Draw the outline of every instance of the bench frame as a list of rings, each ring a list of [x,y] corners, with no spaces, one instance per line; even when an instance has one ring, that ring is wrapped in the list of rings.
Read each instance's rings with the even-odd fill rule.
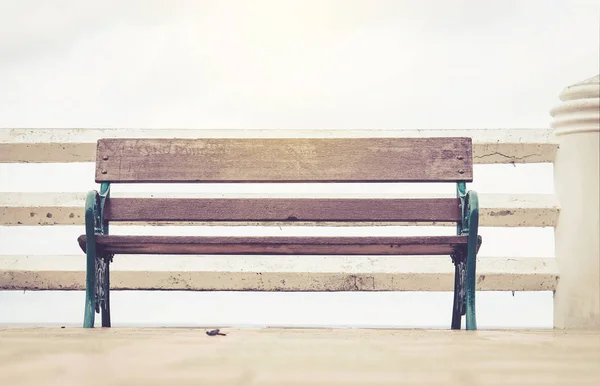
[[[86,292],[83,328],[93,328],[95,323],[95,313],[101,313],[103,327],[111,327],[110,304],[110,264],[113,259],[113,254],[101,253],[97,247],[95,235],[109,235],[109,222],[104,219],[104,208],[107,201],[110,197],[110,182],[101,182],[99,191],[93,190],[87,193],[85,207],[86,260]],[[461,220],[457,222],[457,236],[468,236],[467,244],[457,247],[451,255],[455,268],[453,309],[451,325],[451,329],[461,329],[462,316],[466,315],[466,330],[477,330],[475,306],[476,278],[476,257],[483,238],[478,235],[479,217],[479,204],[477,192],[471,190],[467,191],[465,182],[456,182],[456,192],[461,205]]]

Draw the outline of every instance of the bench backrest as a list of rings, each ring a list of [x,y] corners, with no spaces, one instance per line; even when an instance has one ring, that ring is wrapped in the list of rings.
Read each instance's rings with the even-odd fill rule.
[[[96,181],[112,183],[187,182],[207,183],[226,182],[471,182],[473,177],[471,138],[439,138],[358,138],[246,139],[102,139],[98,141],[96,172]],[[452,198],[407,199],[283,199],[143,198],[112,198],[106,202],[104,219],[110,221],[377,221],[461,221],[460,200]]]
[[[249,138],[245,139],[102,139],[98,141],[96,175],[96,182],[116,182],[137,183],[160,182],[445,182],[472,181],[472,144],[470,138],[312,138],[278,139]]]

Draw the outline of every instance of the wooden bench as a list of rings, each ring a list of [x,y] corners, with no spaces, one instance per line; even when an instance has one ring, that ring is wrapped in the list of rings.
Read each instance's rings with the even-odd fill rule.
[[[466,330],[475,330],[476,255],[481,242],[478,232],[478,197],[475,191],[466,191],[466,182],[471,182],[473,177],[471,138],[300,138],[294,139],[100,139],[97,144],[96,182],[100,183],[100,192],[92,191],[87,195],[85,212],[86,234],[79,237],[78,242],[87,255],[86,296],[83,327],[94,327],[95,313],[102,313],[102,327],[110,327],[110,292],[109,266],[115,254],[169,254],[314,255],[450,255],[455,266],[454,302],[451,329],[461,329],[462,315],[466,315]],[[333,183],[350,182],[452,182],[457,184],[457,198],[397,198],[333,199],[311,198],[246,199],[190,198],[109,198],[110,183],[227,183],[309,182]],[[238,237],[109,235],[109,224],[113,222],[210,221],[245,222],[249,221],[330,222],[457,222],[457,236],[383,237]]]

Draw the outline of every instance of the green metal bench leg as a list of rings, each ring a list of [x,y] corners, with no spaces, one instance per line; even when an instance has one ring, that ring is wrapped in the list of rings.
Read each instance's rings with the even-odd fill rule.
[[[465,299],[465,262],[466,248],[457,248],[451,255],[451,257],[455,267],[453,308],[452,314],[451,329],[461,329],[462,319],[462,315],[464,315],[465,307],[464,303]],[[457,198],[460,199],[461,205],[463,209],[461,222],[457,223],[457,235],[462,235],[466,224],[467,223],[465,206],[466,194],[466,184],[463,182],[458,182],[456,188]]]
[[[102,327],[111,327],[110,304],[110,264],[112,261],[113,255],[109,255],[107,256],[103,256],[104,261],[103,268],[103,282],[100,289],[101,295],[99,300],[100,304],[99,310],[102,315]],[[102,183],[100,187],[100,211],[98,221],[101,225],[101,233],[107,235],[109,232],[109,223],[103,220],[104,206],[110,194],[110,183]]]
[[[460,268],[458,264],[455,264],[454,290],[454,295],[452,316],[451,329],[461,329],[462,314],[461,311],[461,300],[460,294],[461,290],[460,275]]]
[[[102,183],[100,187],[100,194],[96,191],[90,191],[86,197],[85,216],[86,244],[86,293],[83,328],[93,328],[95,323],[95,313],[102,313],[102,327],[111,327],[110,314],[110,307],[109,292],[110,286],[109,269],[109,265],[112,260],[112,255],[104,256],[97,256],[102,252],[97,250],[96,235],[101,234],[108,234],[109,223],[104,221],[103,214],[104,206],[110,192],[110,183]]]
[[[86,287],[85,311],[84,316],[83,328],[93,328],[95,320],[95,261],[96,257],[94,248],[90,248],[90,244],[88,240],[87,249]]]
[[[462,317],[465,313],[465,260],[464,258],[466,250],[462,248],[456,251],[452,256],[453,261],[455,266],[454,295],[452,319],[451,329],[461,329]]]
[[[469,191],[466,198],[467,204],[468,227],[469,231],[468,236],[466,270],[466,330],[477,330],[475,303],[476,281],[476,259],[478,250],[482,239],[478,235],[479,205],[477,192]]]
[[[85,214],[86,230],[86,294],[83,328],[93,328],[95,320],[95,293],[96,283],[95,279],[96,263],[96,251],[95,226],[97,207],[97,192],[93,191],[88,193],[86,200]]]
[[[111,327],[110,306],[110,265],[108,261],[106,264],[104,282],[104,290],[105,294],[104,297],[104,301],[101,306],[102,318],[102,327]]]

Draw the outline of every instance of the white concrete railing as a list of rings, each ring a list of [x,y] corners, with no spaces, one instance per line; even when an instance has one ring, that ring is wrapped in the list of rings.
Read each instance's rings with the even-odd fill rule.
[[[169,258],[178,262],[169,271],[149,269],[161,257],[149,256],[121,256],[111,272],[111,286],[116,289],[137,288],[234,290],[269,290],[280,286],[284,280],[286,289],[320,291],[345,290],[400,290],[429,291],[452,290],[453,268],[449,258],[424,258],[368,259],[355,258],[333,259],[319,258],[308,266],[304,257],[265,257],[249,259],[234,256],[197,259],[186,257]],[[507,163],[552,162],[558,146],[550,142],[550,130],[355,130],[351,131],[325,130],[226,130],[197,131],[193,130],[14,130],[4,130],[1,147],[3,161],[22,162],[89,162],[95,160],[95,142],[100,137],[321,137],[468,136],[474,138],[474,162],[478,164]],[[82,255],[70,255],[58,259],[45,256],[4,256],[0,263],[0,288],[19,289],[84,289]],[[41,225],[83,225],[84,193],[0,193],[0,225],[14,226]],[[535,194],[481,194],[480,225],[484,227],[552,227],[560,214],[554,195]],[[558,273],[554,259],[536,258],[482,258],[478,266],[479,290],[504,290],[525,291],[554,290],[557,284]],[[223,185],[217,185],[193,196],[223,196]],[[247,193],[229,192],[227,197],[274,196],[263,191]],[[204,226],[203,233],[216,234],[207,228],[216,224],[195,222],[176,225]],[[265,226],[273,227],[283,224],[254,222],[249,225],[262,227],[259,232],[270,232]],[[370,223],[344,223],[356,227],[375,225]],[[455,225],[450,223],[424,223],[419,225]],[[126,196],[148,195],[148,193],[130,192]],[[285,192],[285,197],[298,196],[296,192]],[[171,194],[152,192],[153,196],[167,196]],[[111,195],[117,197],[121,194],[116,188]],[[376,223],[384,226],[403,225]],[[329,223],[333,227],[341,224]]]
[[[503,130],[497,129],[457,130],[154,130],[135,129],[0,129],[0,163],[89,163],[95,160],[95,142],[98,138],[115,137],[348,137],[469,136],[474,140],[474,160],[476,164],[556,163],[556,194],[482,194],[480,226],[485,227],[556,227],[556,259],[540,258],[480,258],[478,264],[478,290],[539,291],[555,291],[555,326],[563,328],[593,328],[600,324],[598,308],[598,250],[597,243],[598,218],[598,147],[591,146],[598,143],[597,93],[594,102],[593,91],[599,86],[593,81],[567,89],[562,95],[566,103],[553,111],[558,136],[554,136],[550,129]],[[289,291],[390,290],[433,291],[452,290],[453,268],[449,258],[426,258],[368,259],[352,257],[338,259],[316,258],[309,265],[303,257],[257,257],[249,260],[238,256],[198,259],[191,256],[178,256],[166,269],[160,256],[120,256],[111,273],[111,284],[114,289],[269,290],[283,286]],[[81,254],[62,256],[0,255],[0,289],[56,289],[79,290],[84,288],[85,260]],[[0,193],[0,226],[83,225],[84,193],[19,193]],[[235,196],[240,194],[206,190],[196,196]],[[203,227],[203,233],[219,227],[209,223],[186,223]],[[251,223],[268,233],[273,224]],[[254,191],[253,195],[268,196],[273,194]],[[572,102],[577,96],[582,102]],[[357,226],[374,224],[351,224]]]

